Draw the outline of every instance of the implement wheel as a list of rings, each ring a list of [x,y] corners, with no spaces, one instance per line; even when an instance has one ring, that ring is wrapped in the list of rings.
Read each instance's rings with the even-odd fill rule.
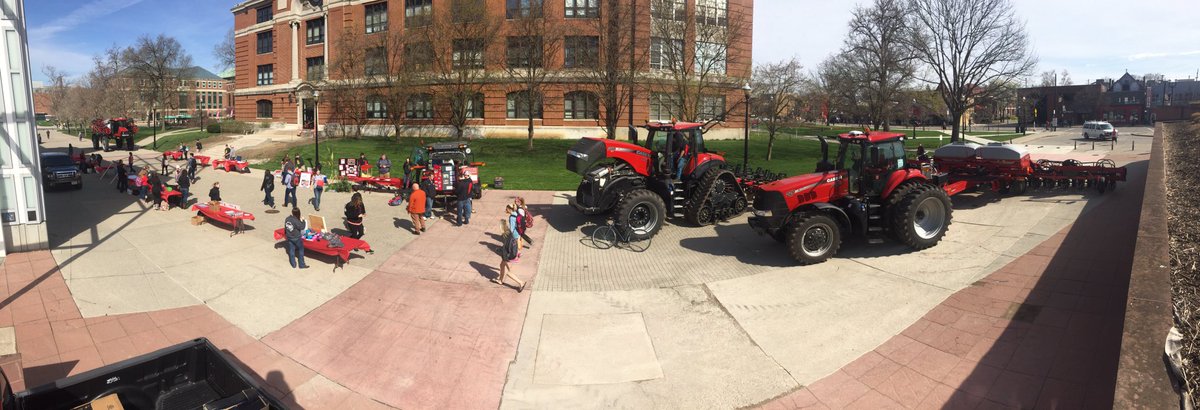
[[[940,241],[948,229],[952,215],[951,201],[944,190],[932,185],[923,184],[906,193],[900,200],[891,214],[891,230],[893,235],[898,241],[911,248],[917,250],[925,249],[931,247]]]
[[[630,231],[631,241],[642,240],[652,237],[661,229],[666,212],[665,205],[661,197],[647,189],[637,189],[625,195],[617,205],[615,217],[620,224],[627,226]]]
[[[823,262],[837,253],[841,243],[839,224],[827,215],[818,213],[806,215],[801,217],[787,227],[785,235],[786,245],[791,256],[801,264],[805,265]]]

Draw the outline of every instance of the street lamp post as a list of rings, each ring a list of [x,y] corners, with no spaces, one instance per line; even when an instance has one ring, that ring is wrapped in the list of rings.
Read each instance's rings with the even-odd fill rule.
[[[750,120],[751,86],[746,82],[742,89],[745,95],[744,126],[744,145],[742,169],[745,170],[748,165],[748,150],[749,138]]]
[[[315,153],[314,158],[314,168],[320,171],[319,133],[319,90],[313,90],[313,129]]]

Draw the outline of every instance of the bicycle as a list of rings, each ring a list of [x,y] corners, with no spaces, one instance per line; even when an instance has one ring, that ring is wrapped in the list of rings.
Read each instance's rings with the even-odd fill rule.
[[[652,238],[638,239],[633,238],[633,233],[626,225],[614,222],[610,219],[606,224],[598,227],[591,235],[591,239],[594,246],[599,249],[606,249],[623,244],[627,245],[628,249],[637,252],[643,252],[649,248]]]

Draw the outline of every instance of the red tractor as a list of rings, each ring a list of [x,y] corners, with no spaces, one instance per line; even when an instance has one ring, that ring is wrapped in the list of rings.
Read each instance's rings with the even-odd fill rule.
[[[134,135],[138,132],[138,128],[133,119],[121,117],[106,120],[100,119],[96,119],[92,121],[93,146],[98,150],[102,139],[105,151],[110,151],[110,146],[115,145],[116,149],[123,147],[128,150],[133,150],[134,140],[133,142]]]
[[[857,233],[871,243],[883,242],[882,236],[887,235],[913,249],[929,248],[941,240],[950,225],[952,209],[949,196],[935,176],[923,172],[920,165],[906,160],[902,133],[859,131],[840,135],[836,163],[829,163],[829,145],[821,138],[823,157],[815,172],[783,179],[755,187],[754,215],[748,221],[758,233],[765,233],[786,244],[791,256],[802,264],[820,263],[836,254],[844,238]]]
[[[614,213],[615,221],[630,228],[633,238],[638,240],[652,237],[660,230],[667,217],[682,217],[694,225],[707,225],[739,215],[748,205],[746,193],[741,180],[727,169],[724,157],[705,149],[702,123],[653,122],[644,126],[649,132],[644,146],[627,142],[598,138],[583,138],[568,151],[565,167],[583,177],[572,205],[585,214]]]

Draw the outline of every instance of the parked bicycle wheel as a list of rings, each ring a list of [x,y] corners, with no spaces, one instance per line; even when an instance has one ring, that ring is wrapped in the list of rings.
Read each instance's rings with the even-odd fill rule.
[[[599,227],[591,234],[591,239],[594,246],[599,249],[608,249],[615,245],[617,241],[617,234],[614,228],[610,225],[604,225]]]
[[[638,252],[643,252],[648,249],[652,241],[652,237],[648,237],[643,240],[631,240],[628,244],[628,248],[633,251]]]

